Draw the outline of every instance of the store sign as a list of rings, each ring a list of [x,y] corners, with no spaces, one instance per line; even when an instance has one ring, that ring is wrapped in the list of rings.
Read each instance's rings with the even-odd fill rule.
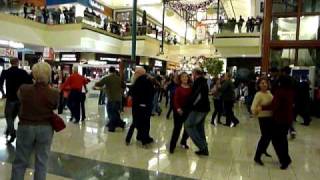
[[[118,59],[116,58],[100,57],[100,61],[105,61],[118,62]]]
[[[3,46],[17,49],[21,48],[20,49],[24,48],[24,44],[22,43],[12,41],[2,40],[0,38],[0,46]]]
[[[16,49],[6,48],[0,48],[0,56],[5,57],[14,57],[18,58],[18,51]]]
[[[89,4],[90,6],[99,10],[103,12],[104,12],[104,6],[96,1],[94,0],[89,0]]]
[[[155,65],[154,66],[158,67],[162,67],[163,66],[163,62],[161,61],[155,60]]]
[[[62,54],[61,59],[61,61],[69,61],[76,62],[77,60],[77,55],[75,54]]]

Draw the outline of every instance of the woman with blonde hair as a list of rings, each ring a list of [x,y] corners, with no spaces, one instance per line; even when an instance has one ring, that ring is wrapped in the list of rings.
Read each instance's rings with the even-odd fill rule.
[[[25,84],[21,86],[18,92],[18,97],[21,104],[19,115],[19,123],[17,133],[17,137],[15,159],[12,166],[12,171],[11,180],[20,180],[24,179],[25,171],[28,166],[31,155],[33,151],[35,155],[35,166],[34,179],[39,179],[43,180],[46,179],[47,163],[53,137],[53,129],[50,123],[50,120],[53,115],[53,110],[57,108],[59,99],[59,91],[50,87],[49,84],[51,77],[51,68],[49,64],[44,62],[41,62],[34,65],[32,69],[32,73],[34,80],[34,84],[30,85]]]

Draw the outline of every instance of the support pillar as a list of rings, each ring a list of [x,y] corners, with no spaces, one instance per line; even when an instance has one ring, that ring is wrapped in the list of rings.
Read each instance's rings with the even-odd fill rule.
[[[263,25],[262,43],[261,48],[262,46],[262,63],[261,65],[262,69],[262,73],[267,74],[269,70],[270,58],[270,47],[271,31],[272,13],[272,0],[265,0],[264,22]]]
[[[164,35],[165,29],[165,24],[164,26],[165,20],[165,12],[166,4],[166,0],[163,0],[163,6],[162,21],[162,32],[161,36],[162,36],[161,44],[160,53],[163,54],[164,54],[164,45],[165,33]]]
[[[137,22],[136,24],[137,16],[137,0],[133,0],[133,4],[132,21],[132,45],[131,60],[134,62],[136,62],[136,40],[137,32],[136,34],[137,28]]]

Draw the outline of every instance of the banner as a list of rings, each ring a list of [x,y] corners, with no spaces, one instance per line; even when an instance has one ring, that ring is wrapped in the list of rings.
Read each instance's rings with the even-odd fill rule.
[[[204,40],[206,37],[206,25],[201,23],[198,23],[196,29],[197,40]]]
[[[55,56],[54,57],[54,52],[53,48],[46,47],[45,49],[44,47],[43,58],[46,60],[54,60]]]

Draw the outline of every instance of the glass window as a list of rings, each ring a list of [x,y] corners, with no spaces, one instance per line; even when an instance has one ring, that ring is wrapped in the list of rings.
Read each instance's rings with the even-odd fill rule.
[[[279,68],[283,67],[288,66],[295,63],[295,49],[273,49],[271,50],[270,59],[270,63],[271,67],[275,67]]]
[[[299,39],[302,40],[320,40],[320,16],[302,16],[300,20],[300,30]]]
[[[297,0],[273,0],[272,3],[272,12],[274,13],[291,12],[297,12]]]
[[[303,0],[303,12],[320,12],[320,1],[318,0]]]
[[[298,61],[297,65],[300,66],[315,66],[319,67],[320,65],[320,49],[310,48],[312,49],[299,49],[298,54]]]
[[[273,20],[271,26],[271,39],[274,40],[296,40],[297,21],[297,18],[293,17],[288,17],[290,18],[273,18]]]

